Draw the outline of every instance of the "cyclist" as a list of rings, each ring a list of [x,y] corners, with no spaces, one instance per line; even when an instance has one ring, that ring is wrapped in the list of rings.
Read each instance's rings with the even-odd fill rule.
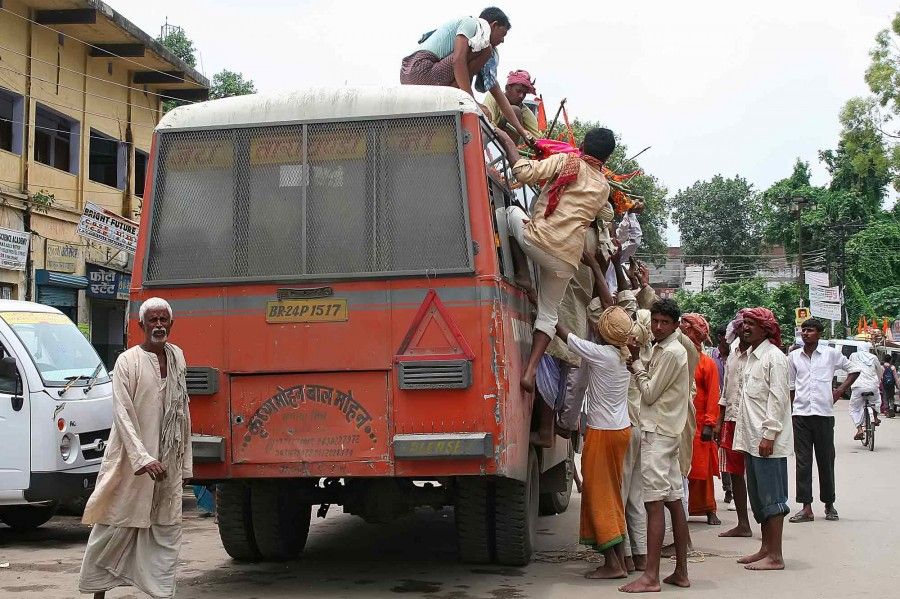
[[[863,392],[875,394],[868,400],[873,403],[874,421],[875,426],[880,426],[878,415],[881,401],[879,388],[883,374],[883,369],[879,360],[874,354],[874,350],[867,352],[859,350],[850,355],[850,362],[859,369],[860,375],[851,387],[850,416],[857,428],[854,440],[860,440],[864,437],[862,429],[867,398],[862,396]]]

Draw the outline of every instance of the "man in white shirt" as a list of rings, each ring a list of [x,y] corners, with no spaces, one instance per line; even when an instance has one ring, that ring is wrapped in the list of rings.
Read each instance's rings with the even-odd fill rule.
[[[878,416],[881,400],[879,388],[883,373],[883,369],[873,350],[869,353],[861,348],[852,354],[849,361],[859,373],[858,378],[853,382],[849,409],[851,417],[858,430],[853,440],[860,440],[863,436],[862,427],[864,420],[864,411],[866,399],[862,394],[870,392],[874,394],[867,399],[874,405],[874,422],[875,426],[881,425]]]
[[[796,502],[802,504],[802,509],[789,519],[793,523],[813,521],[812,465],[814,453],[817,466],[820,491],[820,500],[824,503],[826,520],[839,520],[835,506],[835,480],[834,415],[833,406],[859,376],[858,369],[838,350],[818,343],[824,328],[822,321],[812,318],[802,322],[801,335],[804,346],[794,350],[788,355],[789,383],[793,412],[794,449],[796,454]],[[832,388],[832,381],[836,370],[843,370],[849,373],[844,383],[838,388]]]
[[[784,516],[789,513],[788,500],[787,456],[791,455],[793,446],[787,360],[779,348],[781,339],[780,327],[771,311],[765,308],[753,308],[744,313],[743,338],[752,347],[742,378],[742,391],[735,431],[734,450],[745,453],[748,491],[751,506],[755,519],[762,527],[762,542],[760,551],[737,560],[749,570],[784,570],[782,543]]]

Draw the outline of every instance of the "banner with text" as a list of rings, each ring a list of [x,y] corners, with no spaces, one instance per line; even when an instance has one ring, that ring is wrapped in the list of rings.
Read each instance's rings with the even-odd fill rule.
[[[840,287],[823,287],[816,285],[809,285],[809,300],[814,301],[841,302]]]
[[[136,252],[138,231],[139,224],[113,212],[95,204],[88,202],[85,207],[84,213],[78,226],[77,233],[82,236],[133,254]]]
[[[817,301],[811,301],[810,309],[813,316],[830,320],[839,321],[841,320],[841,314],[842,304],[829,302]]]
[[[12,270],[24,271],[26,267],[26,261],[31,233],[0,228],[0,268]]]
[[[829,287],[829,278],[828,273],[824,273],[806,270],[804,272],[804,276],[806,284],[824,287]]]
[[[77,245],[48,241],[46,243],[46,251],[45,266],[47,270],[58,272],[74,274],[77,270],[78,259],[79,255],[79,249]]]

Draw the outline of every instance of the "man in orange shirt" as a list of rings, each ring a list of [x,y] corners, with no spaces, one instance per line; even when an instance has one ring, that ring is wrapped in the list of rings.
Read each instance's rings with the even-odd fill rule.
[[[719,416],[719,391],[718,370],[714,360],[702,352],[702,344],[709,338],[709,323],[699,314],[689,313],[682,316],[680,327],[682,331],[696,346],[701,357],[695,371],[696,392],[694,398],[697,425],[693,445],[693,454],[689,476],[689,512],[691,516],[706,516],[709,525],[721,525],[716,513],[715,487],[713,477],[719,475],[717,447],[713,441],[713,430]]]

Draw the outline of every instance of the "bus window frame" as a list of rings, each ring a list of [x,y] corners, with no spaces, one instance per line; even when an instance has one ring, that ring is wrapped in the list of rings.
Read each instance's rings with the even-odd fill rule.
[[[152,160],[151,190],[149,194],[145,194],[146,218],[142,217],[142,228],[146,222],[146,234],[144,240],[144,254],[141,258],[143,268],[141,285],[145,288],[175,288],[245,285],[322,282],[379,281],[397,279],[473,276],[476,272],[475,257],[475,245],[472,233],[472,223],[469,205],[468,179],[464,155],[464,146],[470,142],[462,125],[462,114],[457,111],[439,111],[398,115],[378,115],[361,117],[276,121],[261,123],[243,123],[223,125],[192,127],[175,127],[158,130],[154,133]],[[309,125],[340,123],[359,123],[371,121],[401,120],[453,116],[456,130],[457,160],[460,175],[461,197],[467,246],[468,267],[409,271],[395,271],[375,273],[325,273],[254,277],[227,277],[195,279],[170,279],[148,280],[149,262],[153,238],[154,214],[156,202],[160,193],[159,166],[162,161],[161,152],[162,138],[168,134],[187,133],[218,130],[231,131],[233,135],[246,134],[245,130],[273,127],[302,126],[304,153],[304,164],[307,164],[306,147]],[[305,214],[307,209],[305,189],[301,209]]]

